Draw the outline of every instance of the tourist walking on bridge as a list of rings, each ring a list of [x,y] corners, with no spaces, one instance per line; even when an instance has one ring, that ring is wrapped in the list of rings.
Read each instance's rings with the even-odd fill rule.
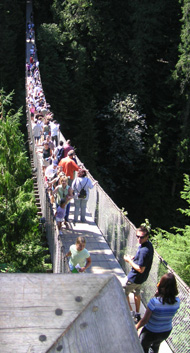
[[[69,185],[71,186],[72,183],[74,178],[74,172],[79,170],[79,166],[77,165],[73,159],[74,155],[74,150],[70,150],[68,153],[68,156],[66,158],[62,158],[58,165],[62,167],[62,169],[65,174],[69,179]]]
[[[61,230],[62,226],[62,222],[64,221],[65,216],[65,212],[66,200],[65,199],[61,199],[60,204],[57,209],[55,213],[56,220],[59,232],[59,235],[61,235],[64,233]]]
[[[69,140],[67,140],[64,145],[64,158],[68,156],[68,152],[75,149],[74,148],[74,147],[71,146],[71,141]]]
[[[72,186],[72,188],[74,192],[74,207],[75,205],[74,214],[74,222],[75,224],[78,220],[79,213],[80,211],[81,218],[81,222],[85,222],[86,221],[85,216],[86,218],[86,210],[87,202],[89,198],[89,190],[93,188],[98,182],[96,180],[93,184],[90,179],[86,176],[87,174],[85,169],[80,169],[78,172],[77,178],[73,181]]]
[[[73,197],[73,192],[72,188],[68,185],[68,178],[65,176],[61,176],[59,181],[59,185],[54,189],[53,194],[54,196],[56,193],[56,205],[57,207],[60,203],[60,200],[63,198],[67,199],[66,200],[66,207],[65,222],[68,222],[69,213],[70,209],[70,201]]]
[[[141,320],[140,311],[140,300],[141,302],[140,293],[142,283],[146,281],[148,277],[152,265],[153,257],[153,247],[151,243],[148,238],[149,238],[148,229],[144,226],[140,226],[136,232],[136,236],[138,240],[139,245],[138,250],[134,258],[129,255],[124,255],[124,260],[129,263],[132,268],[127,277],[127,281],[125,291],[127,299],[131,311],[132,313],[132,308],[129,299],[129,294],[133,292],[134,293],[135,305],[136,309],[135,318],[135,323]]]
[[[179,308],[180,304],[180,299],[176,296],[178,293],[176,279],[172,273],[168,273],[163,275],[160,281],[157,286],[157,290],[154,298],[149,301],[146,311],[143,318],[137,323],[136,328],[137,330],[143,326],[144,326],[140,334],[140,341],[145,353],[148,353],[150,348],[152,353],[158,353],[160,345],[162,341],[168,338],[172,329],[172,320],[174,316]]]
[[[55,140],[55,147],[57,147],[58,143],[58,134],[60,126],[59,125],[57,121],[55,119],[52,123],[50,120],[51,135],[52,141],[54,142]]]
[[[49,145],[47,141],[44,142],[44,147],[42,151],[37,151],[38,153],[42,153],[43,159],[42,158],[43,164],[42,162],[43,173],[45,176],[45,171],[48,166],[50,165],[51,161],[52,151],[49,147]]]
[[[70,257],[69,263],[69,267],[72,273],[83,272],[91,265],[91,259],[90,255],[88,251],[85,247],[86,243],[86,241],[85,237],[79,236],[76,241],[76,243],[70,246],[70,248],[69,252],[64,256],[69,257]]]

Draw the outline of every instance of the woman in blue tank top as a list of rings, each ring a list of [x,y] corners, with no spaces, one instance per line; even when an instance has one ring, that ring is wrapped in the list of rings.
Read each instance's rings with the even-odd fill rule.
[[[151,353],[158,353],[160,344],[163,340],[167,339],[172,329],[172,319],[179,308],[180,304],[180,299],[176,296],[178,293],[176,279],[172,273],[168,273],[163,275],[157,287],[157,291],[154,298],[149,301],[144,317],[137,323],[136,328],[137,330],[143,326],[144,326],[140,334],[140,341],[145,353],[149,353],[149,348],[151,348]]]

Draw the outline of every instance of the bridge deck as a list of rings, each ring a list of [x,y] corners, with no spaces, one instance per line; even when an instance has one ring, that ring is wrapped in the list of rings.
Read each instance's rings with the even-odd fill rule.
[[[92,219],[90,213],[87,212],[86,223],[77,222],[74,226],[73,222],[74,206],[72,201],[71,206],[69,220],[70,218],[69,227],[67,230],[64,225],[62,231],[65,235],[61,236],[62,242],[66,252],[68,252],[70,247],[76,240],[77,236],[85,236],[86,240],[86,248],[90,253],[92,261],[92,266],[86,270],[87,273],[101,274],[110,273],[114,273],[120,281],[123,286],[126,280],[126,276],[120,265],[116,259],[113,253],[96,224]]]

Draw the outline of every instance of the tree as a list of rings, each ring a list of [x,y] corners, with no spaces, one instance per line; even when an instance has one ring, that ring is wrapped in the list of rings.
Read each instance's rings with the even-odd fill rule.
[[[79,157],[99,180],[109,192],[115,190],[111,195],[120,207],[125,207],[129,212],[131,219],[134,223],[139,223],[148,216],[155,227],[161,223],[167,227],[174,214],[181,190],[182,174],[187,170],[189,163],[189,157],[188,137],[181,134],[183,123],[181,118],[183,107],[183,100],[179,95],[179,83],[173,79],[172,73],[178,59],[177,49],[180,41],[180,25],[181,8],[179,2],[161,0],[152,2],[135,0],[133,2],[124,0],[118,2],[107,0],[103,1],[71,0],[66,1],[54,0],[46,11],[52,11],[52,23],[49,15],[47,20],[48,24],[43,24],[38,31],[41,72],[44,89],[48,99],[66,137],[71,138],[79,153]],[[140,115],[144,114],[146,118],[146,130],[142,132],[142,138],[143,148],[142,153],[135,153],[135,147],[138,151],[138,138],[130,145],[127,141],[128,150],[125,146],[126,139],[122,119],[116,119],[117,124],[111,119],[99,118],[108,115],[106,111],[112,99],[118,94],[123,102],[127,96],[136,96],[141,107]],[[122,145],[123,164],[118,164],[118,151],[113,145],[113,138],[117,139],[115,146]],[[86,136],[88,147],[91,134],[91,152],[87,150],[85,143]],[[47,0],[42,0],[42,6],[47,6]],[[39,7],[39,0],[34,1]]]
[[[152,240],[154,245],[158,252],[170,266],[189,286],[190,284],[190,227],[187,223],[184,228],[172,227],[171,230],[174,230],[174,233],[169,232],[158,228],[154,230],[154,236]],[[178,209],[181,213],[190,218],[190,179],[189,175],[184,174],[184,189],[181,193],[181,197],[188,203],[188,208],[184,209]]]
[[[102,155],[102,165],[104,159],[104,168],[99,168],[101,173],[106,173],[106,180],[109,181],[109,171],[112,171],[110,179],[117,185],[117,190],[122,190],[123,198],[125,198],[127,194],[127,190],[129,189],[129,179],[138,168],[137,166],[142,157],[144,147],[142,135],[146,129],[146,124],[145,117],[140,114],[140,109],[137,98],[136,96],[128,95],[122,95],[116,94],[108,105],[101,112],[99,116],[99,135],[104,134],[104,141],[101,146],[99,161]],[[119,179],[119,185],[116,184]],[[112,184],[113,189],[114,184]]]
[[[6,92],[11,92],[14,88],[15,92],[15,96],[13,97],[15,106],[18,107],[24,104],[24,88],[25,62],[25,58],[23,54],[25,50],[25,21],[23,20],[25,17],[26,5],[25,0],[15,1],[17,0],[8,0],[6,1],[1,1],[0,6],[0,44],[1,42],[0,59],[1,64],[0,67],[0,87],[3,87]]]
[[[172,88],[172,83],[170,80],[171,72],[175,67],[177,56],[177,49],[180,39],[180,24],[179,20],[180,16],[180,4],[171,0],[167,1],[162,0],[149,2],[148,0],[144,1],[135,0],[129,3],[129,10],[130,14],[129,19],[130,26],[129,51],[129,77],[130,93],[135,92],[139,98],[139,102],[146,113],[147,117],[149,123],[154,124],[156,117],[154,111],[162,111],[169,103],[173,93]]]
[[[27,153],[24,149],[24,142],[23,135],[19,129],[20,121],[22,114],[20,109],[15,113],[11,106],[13,93],[6,96],[2,89],[0,92],[0,180],[0,227],[1,231],[0,246],[0,262],[3,263],[11,264],[11,268],[25,272],[40,271],[44,271],[43,260],[44,257],[38,228],[39,224],[37,217],[37,208],[35,204],[35,200],[33,190],[33,182],[31,178],[31,172],[29,163]]]

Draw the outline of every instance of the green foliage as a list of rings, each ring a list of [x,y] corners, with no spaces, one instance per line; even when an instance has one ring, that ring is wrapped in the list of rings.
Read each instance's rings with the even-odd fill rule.
[[[188,119],[189,111],[183,112],[183,104],[186,98],[180,96],[179,82],[173,79],[172,73],[175,69],[178,58],[178,47],[180,42],[181,16],[181,2],[159,0],[155,2],[135,0],[131,2],[123,0],[118,1],[112,0],[99,1],[76,0],[60,1],[35,0],[35,17],[40,25],[36,30],[38,41],[37,45],[43,86],[47,98],[66,138],[70,138],[80,158],[95,176],[118,205],[128,210],[131,221],[138,224],[148,215],[153,225],[167,227],[177,218],[177,225],[182,221],[180,216],[174,214],[176,208],[181,206],[179,197],[182,181],[182,175],[189,167]],[[119,105],[115,103],[117,95],[127,113],[126,97],[136,97],[141,107],[132,108],[134,114],[146,116],[146,126],[139,122],[135,131],[135,119],[130,122],[123,118]]]
[[[182,235],[178,233],[173,234],[160,229],[154,231],[155,235],[152,240],[155,247],[158,252],[175,272],[189,285],[190,285],[190,246],[190,226],[185,226],[184,230]]]
[[[168,232],[164,230],[157,228],[159,229],[154,230],[154,236],[152,240],[158,252],[168,263],[185,282],[190,286],[190,226],[186,224],[184,228],[174,227],[171,228],[176,232],[174,233]],[[184,175],[184,191],[181,192],[181,197],[189,204],[189,208],[185,209],[179,209],[179,211],[189,217],[190,217],[190,180],[188,175]]]
[[[24,145],[23,135],[19,130],[21,114],[21,108],[15,113],[13,109],[10,109],[13,93],[6,96],[4,91],[0,90],[0,113],[1,117],[0,122],[0,210],[0,227],[1,231],[0,244],[0,263],[7,263],[6,271],[13,272],[15,271],[30,272],[44,271],[44,261],[43,248],[41,245],[39,229],[39,222],[37,218],[37,208],[35,204],[35,198],[33,192],[33,182],[30,178],[31,174],[28,158],[26,152],[23,147]]]
[[[129,2],[130,18],[129,16],[130,30],[129,46],[130,52],[130,56],[129,63],[130,67],[129,74],[131,91],[138,95],[141,106],[144,107],[147,116],[155,123],[155,111],[162,111],[170,101],[171,97],[171,91],[172,83],[170,79],[171,70],[175,68],[175,64],[177,59],[177,46],[179,42],[180,27],[179,20],[180,6],[178,2],[160,0],[155,2],[134,0]]]
[[[105,176],[107,181],[110,179],[110,188],[115,189],[114,183],[118,180],[120,180],[119,188],[124,188],[123,195],[125,195],[126,189],[129,188],[128,181],[131,175],[137,167],[137,165],[141,158],[143,153],[144,146],[142,137],[143,133],[146,129],[145,117],[140,114],[140,110],[136,96],[128,95],[122,95],[116,94],[111,101],[101,112],[98,116],[99,138],[101,139],[102,130],[104,133],[104,139],[102,142],[99,156],[99,160],[102,160],[103,168],[99,168],[101,175]],[[109,174],[110,169],[112,171],[111,178],[110,178]]]
[[[181,92],[188,91],[189,93],[190,73],[189,66],[190,44],[190,39],[189,35],[190,27],[190,5],[189,0],[185,0],[183,1],[182,10],[182,16],[181,23],[182,21],[181,36],[181,41],[179,45],[179,52],[180,54],[179,59],[176,65],[176,69],[174,73],[175,78],[180,80]]]
[[[147,227],[146,228],[147,230],[150,234],[151,229],[151,225],[149,221],[149,219],[145,219],[145,222],[140,224],[142,225],[141,226]]]
[[[24,104],[24,78],[25,72],[24,68],[25,64],[25,57],[23,54],[25,50],[25,14],[26,4],[25,0],[14,1],[10,0],[0,1],[0,44],[1,42],[0,59],[1,64],[0,67],[0,87],[3,87],[6,92],[10,92],[14,89],[16,93],[14,99],[15,106],[18,107]]]
[[[182,213],[189,217],[190,217],[190,185],[189,175],[185,174],[184,175],[184,189],[181,193],[181,198],[185,200],[188,203],[189,207],[189,208],[185,209],[183,209],[179,208],[178,210]]]
[[[149,148],[148,153],[150,157],[150,161],[153,162],[151,163],[158,166],[158,170],[160,171],[161,165],[163,163],[163,159],[160,155],[161,141],[161,135],[160,137],[158,133],[155,133],[154,136],[155,141]]]

